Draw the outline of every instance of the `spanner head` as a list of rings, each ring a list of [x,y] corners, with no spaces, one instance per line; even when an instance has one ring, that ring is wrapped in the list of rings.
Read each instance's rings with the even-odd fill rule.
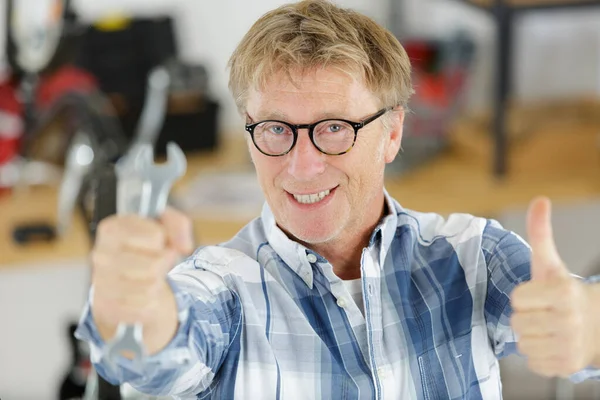
[[[122,355],[122,353],[129,353],[128,355],[133,357],[133,366],[137,371],[141,371],[143,367],[143,358],[147,355],[143,343],[142,324],[129,325],[123,324],[119,324],[115,337],[109,342],[106,345],[104,350],[106,359],[113,370],[116,370],[116,365],[118,357]]]
[[[167,143],[167,162],[158,165],[154,161],[154,156],[152,147],[148,145],[141,148],[140,153],[136,157],[134,161],[134,170],[137,176],[144,180],[161,181],[171,181],[173,182],[185,174],[187,166],[186,158],[181,148],[174,142]]]
[[[148,179],[148,176],[154,178],[159,176],[163,179],[169,179],[173,181],[184,175],[187,167],[187,163],[185,155],[180,147],[174,142],[167,143],[167,161],[162,164],[156,164],[154,160],[153,146],[149,143],[137,145],[122,159],[116,164],[116,173],[119,180],[122,181],[129,179]]]
[[[186,157],[180,147],[174,141],[167,144],[167,162],[160,164],[155,164],[152,145],[148,144],[137,146],[122,160],[117,164],[116,169],[118,180],[118,214],[133,213],[151,218],[159,217],[164,210],[171,186],[179,178],[184,175],[187,167]]]

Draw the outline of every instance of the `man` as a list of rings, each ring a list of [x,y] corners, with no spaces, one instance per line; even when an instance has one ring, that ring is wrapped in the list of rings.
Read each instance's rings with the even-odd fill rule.
[[[230,87],[246,123],[248,147],[267,202],[261,214],[226,244],[201,248],[171,271],[177,257],[192,252],[190,221],[172,209],[156,222],[133,216],[110,217],[101,223],[93,251],[93,288],[77,334],[91,345],[93,361],[99,373],[113,383],[127,382],[143,392],[180,398],[256,399],[501,399],[498,358],[521,351],[532,370],[547,376],[567,376],[575,381],[600,377],[600,317],[594,306],[600,301],[600,276],[584,281],[571,277],[553,245],[548,200],[539,198],[531,206],[528,223],[530,246],[494,221],[456,213],[447,219],[402,208],[384,189],[384,167],[396,157],[401,145],[404,111],[411,92],[410,68],[406,53],[391,34],[366,17],[323,1],[310,0],[277,8],[258,20],[231,57]],[[135,371],[127,357],[120,359],[117,371],[110,371],[101,354],[105,342],[113,337],[118,322],[143,322],[144,342],[151,355],[145,360],[143,372]]]

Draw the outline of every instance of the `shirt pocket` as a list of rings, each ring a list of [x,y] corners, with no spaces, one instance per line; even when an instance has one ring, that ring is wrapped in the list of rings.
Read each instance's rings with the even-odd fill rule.
[[[455,399],[481,398],[479,384],[490,379],[490,366],[488,362],[488,352],[486,348],[473,352],[472,345],[472,331],[440,344],[420,354],[417,359],[421,382],[422,400]]]

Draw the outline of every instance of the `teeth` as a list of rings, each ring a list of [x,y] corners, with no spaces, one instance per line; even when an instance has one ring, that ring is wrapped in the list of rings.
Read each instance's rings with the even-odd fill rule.
[[[294,198],[300,203],[305,204],[311,204],[320,201],[328,195],[329,195],[330,191],[331,190],[326,190],[315,194],[303,195],[299,195],[293,194]]]

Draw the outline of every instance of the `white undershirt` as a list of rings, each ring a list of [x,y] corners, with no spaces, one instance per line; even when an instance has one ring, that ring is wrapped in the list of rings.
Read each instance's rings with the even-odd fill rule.
[[[351,280],[343,280],[345,286],[354,301],[363,315],[364,315],[364,306],[362,292],[362,285],[361,278]]]

